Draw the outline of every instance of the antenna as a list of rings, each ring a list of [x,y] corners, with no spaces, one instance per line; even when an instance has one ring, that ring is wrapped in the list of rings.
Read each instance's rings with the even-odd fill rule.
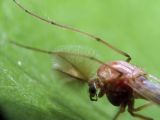
[[[98,59],[94,57],[81,54],[78,54],[66,52],[60,52],[50,51],[44,50],[37,48],[32,47],[17,43],[17,42],[10,40],[9,42],[12,44],[16,45],[16,46],[24,48],[30,50],[38,52],[47,54],[52,55],[56,55],[60,56],[60,57],[65,55],[72,56],[77,56],[91,60],[96,62],[100,64],[104,64],[105,65],[111,69],[115,70],[116,72],[120,73],[121,76],[121,72],[107,64]]]
[[[131,60],[131,56],[127,53],[113,46],[104,40],[99,37],[86,32],[84,32],[78,29],[68,26],[61,24],[58,23],[53,20],[46,19],[42,17],[37,15],[30,11],[25,8],[15,0],[13,0],[17,6],[18,6],[24,11],[28,14],[38,19],[50,24],[58,27],[61,28],[67,29],[72,31],[77,32],[84,35],[89,37],[93,39],[91,40],[95,40],[105,45],[114,51],[128,58],[125,60],[128,62],[132,61]]]

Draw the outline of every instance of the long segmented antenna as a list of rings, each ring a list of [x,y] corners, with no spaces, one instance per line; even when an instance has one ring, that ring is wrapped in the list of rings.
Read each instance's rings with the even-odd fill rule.
[[[77,32],[84,35],[94,39],[95,40],[105,45],[116,52],[128,58],[125,60],[128,62],[132,61],[131,60],[131,56],[127,53],[113,46],[104,40],[99,37],[96,36],[86,32],[84,32],[78,29],[68,26],[57,23],[55,21],[46,19],[42,17],[37,15],[30,11],[25,8],[15,0],[13,0],[15,3],[17,5],[23,10],[30,15],[36,18],[38,18],[38,19],[48,23],[55,26],[66,29],[76,32]]]
[[[20,44],[16,42],[10,40],[9,42],[12,44],[13,44],[20,47],[34,51],[35,51],[47,54],[52,55],[56,55],[63,56],[64,55],[77,56],[91,60],[96,62],[100,64],[104,64],[105,65],[111,69],[112,69],[121,74],[121,72],[107,64],[98,59],[94,57],[81,54],[78,54],[66,52],[57,52],[44,50],[37,48],[32,47]]]

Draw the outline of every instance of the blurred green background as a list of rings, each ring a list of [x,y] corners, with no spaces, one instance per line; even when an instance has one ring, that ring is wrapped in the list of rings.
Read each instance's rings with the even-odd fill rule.
[[[8,118],[14,120],[22,120],[20,119],[29,120],[87,120],[111,120],[118,109],[110,104],[105,97],[104,97],[97,102],[91,102],[88,97],[88,87],[86,86],[74,89],[65,86],[60,78],[53,73],[52,68],[52,57],[30,51],[10,45],[7,41],[9,39],[28,45],[44,49],[51,50],[63,45],[77,45],[86,46],[95,50],[103,61],[108,61],[120,59],[126,59],[100,44],[95,41],[87,40],[90,39],[77,33],[76,33],[54,27],[45,23],[35,19],[25,13],[14,4],[12,0],[0,0],[0,107],[3,108]],[[58,22],[73,26],[82,30],[87,31],[108,40],[108,42],[121,49],[129,53],[132,57],[132,62],[155,76],[159,76],[160,66],[159,62],[160,58],[159,54],[160,46],[160,0],[154,0],[104,0],[48,0],[44,1],[34,0],[19,0],[22,5],[40,15],[50,19],[54,18]],[[156,106],[152,106],[140,112],[141,114],[152,117],[156,120],[159,120],[160,114],[160,109]],[[120,116],[119,120],[137,120],[132,117],[126,112]],[[140,105],[145,102],[141,100],[137,100],[136,106]]]

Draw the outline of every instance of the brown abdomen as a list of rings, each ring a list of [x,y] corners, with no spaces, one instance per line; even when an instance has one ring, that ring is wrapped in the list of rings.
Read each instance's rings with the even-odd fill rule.
[[[124,84],[120,84],[122,83],[114,85],[110,85],[109,84],[110,88],[108,88],[108,93],[106,94],[108,99],[111,103],[112,105],[116,106],[120,106],[120,104],[124,103],[122,104],[126,104],[133,96],[132,97],[133,92],[132,89],[128,86]]]

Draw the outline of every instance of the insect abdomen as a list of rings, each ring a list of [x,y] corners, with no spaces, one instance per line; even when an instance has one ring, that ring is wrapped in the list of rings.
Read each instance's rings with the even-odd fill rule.
[[[132,89],[128,86],[124,84],[119,84],[115,86],[111,89],[109,91],[107,95],[108,100],[110,101],[112,105],[116,106],[120,106],[120,104],[124,103],[125,104],[133,97],[132,94],[133,93]]]

